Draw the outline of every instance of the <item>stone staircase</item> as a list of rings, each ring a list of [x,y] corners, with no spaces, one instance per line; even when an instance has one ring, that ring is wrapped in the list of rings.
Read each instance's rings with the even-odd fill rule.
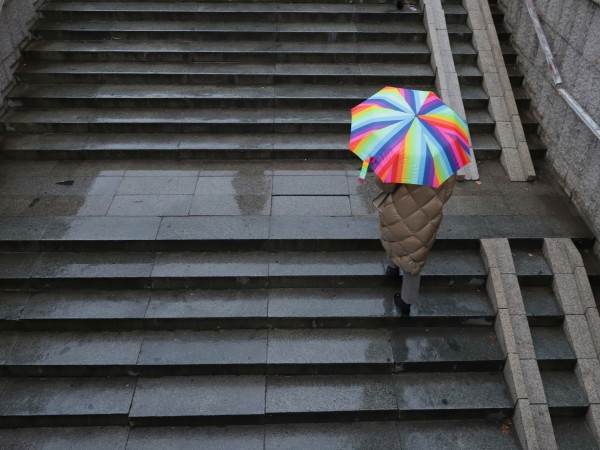
[[[0,152],[8,166],[42,171],[39,190],[32,178],[19,183],[2,178],[4,189],[44,197],[88,182],[81,192],[114,201],[103,213],[83,217],[51,211],[42,218],[4,212],[0,229],[0,448],[257,448],[377,449],[470,448],[510,449],[528,446],[518,385],[513,378],[509,330],[494,288],[490,259],[479,238],[489,235],[509,237],[524,306],[525,334],[531,329],[534,369],[542,381],[552,422],[549,435],[566,448],[573,435],[593,449],[592,426],[584,418],[594,400],[576,377],[577,357],[564,330],[565,314],[555,301],[551,272],[541,246],[548,229],[577,240],[584,252],[592,246],[589,231],[578,223],[544,226],[516,218],[492,223],[488,217],[447,217],[423,274],[422,297],[413,318],[398,318],[391,302],[397,287],[383,276],[386,262],[378,240],[376,218],[357,196],[374,196],[373,186],[356,184],[357,162],[347,149],[350,108],[386,84],[433,90],[435,79],[422,11],[397,11],[392,3],[366,2],[243,2],[47,1],[33,32],[37,38],[25,51]],[[445,3],[446,17],[477,160],[501,158],[464,12],[457,3]],[[242,216],[194,215],[194,204],[152,215],[142,208],[135,217],[105,217],[106,211],[129,215],[136,202],[115,205],[116,197],[149,193],[180,198],[202,189],[234,196]],[[73,160],[72,172],[55,171],[62,160]],[[473,185],[456,189],[462,196],[472,195]],[[250,205],[249,192],[262,199]],[[529,101],[519,93],[521,107]]]

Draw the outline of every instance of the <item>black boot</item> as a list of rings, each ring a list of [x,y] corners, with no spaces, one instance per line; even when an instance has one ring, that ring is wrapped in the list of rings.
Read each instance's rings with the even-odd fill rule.
[[[396,282],[401,280],[401,279],[398,267],[393,267],[389,265],[386,268],[385,274],[385,278],[391,281],[392,281]]]
[[[404,302],[404,301],[399,293],[394,294],[394,303],[398,311],[400,312],[401,316],[410,316],[410,311],[411,305]]]
[[[402,0],[397,0],[396,3],[396,7],[398,10],[402,10],[404,6],[404,1]]]

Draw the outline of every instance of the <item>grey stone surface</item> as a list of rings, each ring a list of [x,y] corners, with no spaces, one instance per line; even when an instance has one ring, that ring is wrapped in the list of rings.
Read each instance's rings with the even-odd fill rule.
[[[272,208],[271,212],[273,216],[278,216],[285,215],[289,216],[293,215],[300,216],[352,216],[349,196],[274,196],[272,199]]]
[[[14,450],[42,449],[47,450],[73,450],[83,447],[92,450],[125,450],[128,440],[130,430],[126,427],[58,427],[48,428],[28,428],[0,430],[0,443],[2,447]]]
[[[117,291],[75,290],[61,291],[53,291],[36,293],[32,294],[21,315],[22,319],[31,320],[55,319],[143,319],[148,306],[150,293],[142,291]]]
[[[268,361],[270,365],[280,366],[284,372],[286,367],[293,367],[293,365],[310,364],[337,365],[358,364],[387,366],[387,370],[391,372],[393,359],[389,333],[387,330],[363,330],[359,329],[343,330],[331,329],[327,330],[274,330],[269,333],[268,348]]]
[[[360,217],[347,217],[305,216],[300,221],[297,217],[283,216],[273,216],[270,220],[269,238],[274,239],[325,239],[329,238],[348,239],[379,239],[379,235],[376,219]]]
[[[536,355],[538,360],[568,359],[572,360],[575,359],[575,355],[561,327],[531,327],[531,333]]]
[[[269,275],[272,277],[295,276],[324,276],[328,275],[361,276],[383,275],[383,259],[381,253],[375,252],[338,252],[316,253],[300,253],[280,252],[269,264]],[[351,266],[347,263],[352,260]]]
[[[121,278],[140,277],[149,277],[152,271],[155,255],[148,253],[43,253],[40,257],[31,276],[41,278],[94,278],[117,277]]]
[[[227,450],[233,448],[243,450],[260,450],[264,448],[264,428],[260,426],[228,426],[224,427],[149,427],[137,428],[131,431],[127,443],[127,448],[133,450],[162,450],[166,448],[174,450],[185,450],[199,446],[217,450]]]
[[[143,423],[144,419],[173,418],[179,416],[195,417],[201,420],[208,417],[237,416],[255,416],[264,414],[265,408],[265,376],[208,376],[206,377],[169,377],[154,379],[140,379],[137,385],[130,412],[130,418],[135,423]]]
[[[91,333],[87,332],[50,333],[44,332],[21,333],[7,363],[12,366],[23,366],[13,368],[12,372],[30,375],[38,373],[38,367],[43,366],[133,366],[137,361],[143,337],[141,332],[122,333],[114,332]]]
[[[207,240],[226,239],[263,239],[267,238],[269,231],[269,220],[265,217],[203,217],[173,218],[167,217],[162,219],[158,233],[157,238],[166,240],[171,239],[203,239]]]
[[[192,202],[192,195],[118,195],[114,198],[106,215],[110,216],[188,216]]]
[[[563,327],[566,336],[577,358],[597,358],[596,352],[594,346],[592,337],[586,319],[584,315],[566,315]]]
[[[231,319],[238,318],[242,321],[257,317],[262,317],[266,320],[267,315],[268,293],[260,290],[246,291],[231,291],[223,290],[219,291],[201,290],[183,290],[179,291],[156,291],[152,292],[146,315],[147,319],[178,319],[185,318],[199,320],[205,318],[227,318]]]
[[[557,304],[553,290],[548,286],[521,286],[521,292],[526,313],[528,317],[560,316],[562,313]]]
[[[398,438],[398,433],[395,422],[357,422],[348,424],[342,423],[267,425],[265,431],[265,449],[269,450],[282,449],[288,450],[310,448],[332,450],[336,449],[361,450],[370,450],[383,449],[398,450],[402,448]]]
[[[573,274],[555,274],[553,278],[552,287],[561,308],[565,314],[575,314],[580,315],[585,312],[579,297],[576,280]]]
[[[220,215],[224,216],[241,215],[245,216],[264,215],[270,215],[271,211],[271,196],[249,195],[241,195],[217,194],[215,195],[197,195],[193,197],[192,203],[189,211],[189,215],[214,216]]]
[[[16,332],[4,331],[0,333],[0,364],[4,365],[9,358],[9,356],[15,346],[18,339],[18,336]]]
[[[69,415],[73,416],[102,415],[122,416],[124,425],[130,407],[136,382],[130,378],[14,378],[9,380],[0,399],[0,415],[7,417],[24,418],[35,416],[54,416]]]
[[[446,421],[407,421],[398,423],[399,441],[402,448],[413,449],[450,449],[454,450],[476,448],[493,450],[516,449],[521,448],[515,431],[508,421],[491,420],[463,421],[454,420]]]
[[[583,449],[587,449],[594,450],[598,448],[597,444],[584,418],[578,417],[555,417],[551,419],[557,443],[560,449],[570,450]]]
[[[40,239],[46,230],[50,222],[50,220],[46,218],[28,218],[2,217],[0,220],[0,239],[5,240],[29,240]]]
[[[188,365],[213,366],[228,365],[226,373],[234,373],[236,365],[242,366],[263,365],[267,362],[267,330],[244,330],[208,331],[183,331],[179,330],[172,332],[146,332],[137,364],[144,366],[175,366]]]
[[[5,292],[0,292],[0,320],[15,321],[19,319],[29,300],[30,294],[25,292]]]
[[[100,240],[104,239],[109,240],[155,240],[160,223],[160,218],[155,217],[70,217],[68,218],[54,218],[46,230],[43,237],[48,240]]]
[[[345,175],[341,176],[299,176],[275,175],[273,178],[273,195],[280,195],[348,195],[349,193],[347,179]]]
[[[266,277],[269,273],[269,255],[262,253],[229,253],[222,252],[218,253],[163,253],[158,255],[152,273],[152,277]]]
[[[124,176],[115,193],[122,195],[141,195],[160,194],[165,195],[184,194],[193,195],[196,187],[196,179],[193,177],[162,177]]]
[[[461,363],[467,367],[470,362],[474,365],[494,361],[498,362],[504,358],[497,342],[497,336],[489,329],[451,328],[429,328],[424,330],[404,328],[392,332],[392,347],[394,351],[394,359],[397,369],[401,371],[413,365],[417,366],[420,363],[447,363],[449,368]]]
[[[466,372],[464,373],[429,373],[427,377],[417,373],[407,373],[399,375],[394,375],[395,387],[398,398],[398,406],[401,411],[418,413],[428,410],[454,410],[458,411],[468,409],[472,410],[499,409],[512,408],[513,405],[501,374],[497,373],[484,373]],[[483,413],[477,417],[483,418]]]
[[[33,267],[39,260],[40,256],[34,253],[0,253],[0,276],[5,279],[27,279],[31,275]]]
[[[562,407],[587,407],[588,401],[574,373],[570,371],[541,371],[541,376],[549,408]]]
[[[270,414],[303,413],[327,413],[372,411],[387,412],[390,418],[397,414],[397,405],[391,375],[341,375],[339,376],[306,376],[284,377],[269,377],[267,381],[266,412]]]

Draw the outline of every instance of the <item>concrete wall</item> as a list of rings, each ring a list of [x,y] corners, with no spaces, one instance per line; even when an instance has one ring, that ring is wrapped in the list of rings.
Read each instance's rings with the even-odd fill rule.
[[[505,23],[512,32],[513,45],[519,54],[519,65],[525,76],[525,83],[533,100],[533,107],[543,128],[542,137],[548,147],[547,159],[551,162],[558,180],[593,230],[596,236],[600,238],[600,143],[569,107],[556,91],[525,4],[522,0],[500,0],[506,14]],[[533,0],[554,57],[556,65],[563,79],[565,88],[596,122],[600,124],[600,0]]]
[[[28,43],[30,36],[29,30],[36,18],[36,8],[40,6],[44,0],[0,0],[0,116],[6,111],[6,95],[11,90],[15,83],[14,78],[14,74],[19,62],[20,56],[20,50]]]

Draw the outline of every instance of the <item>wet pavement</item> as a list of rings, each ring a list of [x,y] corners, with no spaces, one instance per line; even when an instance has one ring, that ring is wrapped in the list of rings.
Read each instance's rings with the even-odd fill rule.
[[[332,235],[342,231],[344,220],[366,219],[369,227],[376,227],[376,212],[370,202],[379,192],[373,181],[372,173],[362,185],[358,180],[358,161],[149,161],[127,160],[123,161],[4,161],[0,167],[0,215],[3,219],[3,238],[17,237],[22,239],[59,238],[67,233],[77,239],[78,217],[90,219],[83,222],[87,239],[104,239],[107,233],[114,239],[151,239],[159,235],[174,238],[201,238],[202,223],[177,222],[177,217],[223,217],[220,229],[229,228],[233,217],[270,217],[269,224],[276,224],[277,218],[302,216],[319,229],[315,234]],[[479,163],[480,181],[457,183],[454,193],[444,209],[446,220],[442,223],[441,235],[457,233],[470,237],[523,235],[585,237],[591,235],[568,198],[554,180],[543,162],[537,162],[538,181],[530,183],[511,183],[498,161],[486,160]],[[332,222],[334,232],[322,223],[313,221],[318,218],[339,218],[337,226]],[[106,218],[94,225],[93,218]],[[47,222],[51,218],[65,218],[61,220]],[[307,232],[302,225],[298,232]]]

